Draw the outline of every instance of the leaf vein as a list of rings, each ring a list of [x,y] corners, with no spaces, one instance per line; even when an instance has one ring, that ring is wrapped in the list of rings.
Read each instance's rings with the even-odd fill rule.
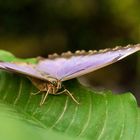
[[[78,136],[80,136],[84,133],[88,126],[90,122],[92,110],[92,99],[91,101],[92,97],[91,99],[91,94],[88,95],[90,95],[89,100],[89,109],[88,113],[87,120],[83,128],[79,134]]]
[[[78,110],[78,106],[76,106],[74,111],[73,116],[70,123],[69,122],[69,126],[68,126],[66,130],[65,128],[65,132],[69,131],[68,130],[72,125],[76,117],[76,113]]]
[[[56,121],[50,128],[54,128],[56,124],[60,123],[59,122],[63,117],[66,111],[68,103],[68,96],[66,97],[66,101],[64,107],[64,108],[58,119]]]
[[[103,95],[105,98],[105,119],[104,120],[102,129],[98,138],[96,139],[99,140],[102,138],[102,137],[104,133],[106,126],[108,114],[108,108],[107,110],[108,102],[108,101],[105,94]]]
[[[6,100],[7,97],[9,93],[8,90],[8,88],[9,90],[12,86],[11,82],[9,85],[8,83],[7,90],[5,90],[6,92],[3,97],[2,99],[3,101]],[[13,76],[13,75],[12,74],[12,76]],[[10,76],[10,78],[11,78],[11,77]],[[10,79],[10,81],[11,81],[11,80]]]
[[[121,126],[121,130],[119,139],[121,140],[124,133],[124,130],[125,126],[124,121],[123,122]],[[121,108],[121,110],[125,111],[124,110],[124,105],[122,100],[120,96]],[[124,115],[123,117],[123,120],[125,119]],[[124,114],[124,113],[123,112],[123,114]]]
[[[16,105],[21,95],[22,87],[23,87],[23,83],[20,77],[20,80],[19,91],[15,100],[13,104],[14,105]]]

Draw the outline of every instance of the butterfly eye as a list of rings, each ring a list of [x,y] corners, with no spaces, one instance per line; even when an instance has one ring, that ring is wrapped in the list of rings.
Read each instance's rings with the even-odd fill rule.
[[[57,82],[56,81],[52,81],[52,83],[55,87],[57,84]]]

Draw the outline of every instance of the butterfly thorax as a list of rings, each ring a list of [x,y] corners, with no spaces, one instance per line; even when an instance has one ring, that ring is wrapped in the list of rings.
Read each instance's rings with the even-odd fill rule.
[[[49,91],[49,94],[57,94],[58,90],[62,88],[62,86],[60,85],[62,85],[61,81],[60,81],[56,79],[54,79],[50,82],[51,81],[46,81],[34,78],[30,77],[29,78],[35,87],[40,91],[45,92]]]

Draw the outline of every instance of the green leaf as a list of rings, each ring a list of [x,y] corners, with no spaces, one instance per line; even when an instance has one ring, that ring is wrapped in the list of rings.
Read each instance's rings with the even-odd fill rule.
[[[13,62],[11,61],[21,62],[25,62],[36,63],[36,59],[35,58],[25,59],[17,58],[12,54],[6,51],[2,50],[0,50],[0,61]]]
[[[59,139],[72,140],[72,138],[68,138],[65,136],[63,136],[58,133],[51,131],[46,131],[40,128],[35,126],[36,125],[31,125],[24,120],[23,119],[22,115],[21,117],[20,115],[14,107],[9,106],[2,102],[0,102],[0,111],[1,109],[0,116],[0,139],[3,140],[24,140],[28,139],[39,140],[46,140],[46,138],[50,140],[53,140],[57,138],[59,140]]]
[[[87,88],[80,85],[78,81],[74,79],[63,83],[68,90],[74,94],[75,98],[81,103],[78,106],[71,98],[66,95],[59,95],[57,96],[49,95],[44,105],[40,107],[39,104],[41,98],[41,94],[34,96],[31,95],[32,92],[37,92],[37,90],[28,79],[24,76],[17,74],[10,73],[0,70],[0,125],[0,135],[1,139],[14,139],[21,137],[28,139],[55,139],[53,138],[62,139],[78,139],[101,140],[140,140],[140,111],[135,100],[134,96],[130,93],[119,95],[114,94],[110,91],[106,91],[98,92]],[[0,60],[7,61],[27,61],[33,63],[37,61],[34,59],[19,59],[8,53],[0,50]]]

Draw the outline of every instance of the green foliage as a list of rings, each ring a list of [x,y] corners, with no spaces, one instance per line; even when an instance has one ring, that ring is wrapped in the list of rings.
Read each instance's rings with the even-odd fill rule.
[[[38,91],[27,78],[23,76],[16,74],[9,73],[1,70],[0,73],[0,124],[0,138],[8,140],[22,139],[33,139],[38,140],[53,139],[57,138],[58,139],[78,139],[101,140],[140,140],[140,111],[138,107],[135,99],[132,94],[128,93],[120,95],[115,95],[108,91],[96,92],[98,91],[93,91],[81,85],[75,80],[71,80],[64,83],[65,87],[77,98],[80,103],[80,105],[75,104],[70,97],[63,94],[57,96],[49,95],[44,105],[40,107],[39,104],[41,97],[41,93],[40,95],[32,96],[31,93]],[[0,50],[0,56],[1,60],[6,61],[28,61],[35,62],[35,59],[24,60],[15,58],[14,56],[9,53]]]

